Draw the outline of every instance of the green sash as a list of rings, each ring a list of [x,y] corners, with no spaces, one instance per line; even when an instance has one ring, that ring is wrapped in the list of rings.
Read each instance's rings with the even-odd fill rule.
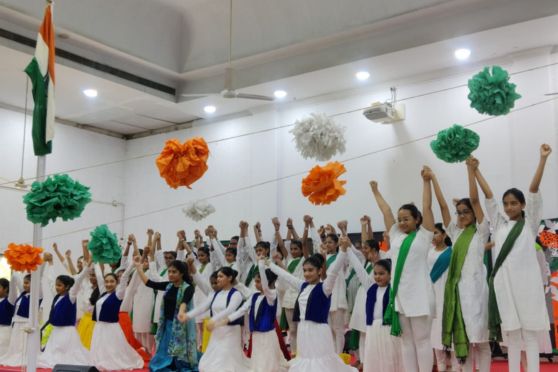
[[[463,317],[460,300],[458,284],[460,280],[463,266],[469,249],[470,244],[477,230],[474,223],[465,228],[455,243],[452,252],[448,270],[448,277],[445,285],[442,324],[442,343],[445,347],[449,348],[454,345],[456,356],[459,360],[468,357],[469,346],[469,342]]]
[[[328,259],[327,257],[326,264],[326,268],[327,270],[334,261],[335,261],[337,257],[337,253],[333,255],[331,255]]]
[[[490,340],[498,341],[502,342],[501,325],[501,320],[494,287],[494,278],[505,260],[511,251],[517,239],[521,233],[525,224],[525,220],[520,218],[512,228],[507,236],[497,257],[493,268],[489,278],[489,299],[488,303],[489,311],[489,336]]]
[[[257,271],[257,267],[256,264],[253,264],[250,269],[246,278],[245,282],[245,286],[249,288],[250,284],[254,278]]]
[[[301,258],[300,257],[292,260],[288,265],[287,269],[289,273],[293,274],[296,269],[296,268],[301,260]]]
[[[206,263],[204,265],[203,263],[200,267],[199,272],[201,275],[205,269],[207,265]]]
[[[398,288],[404,265],[412,244],[418,231],[414,231],[406,237],[402,243],[396,264],[393,280],[393,284],[391,287],[389,295],[389,302],[384,317],[384,323],[387,325],[391,325],[391,335],[396,336],[401,336],[401,326],[399,320],[399,314],[395,309],[395,301],[397,294]]]

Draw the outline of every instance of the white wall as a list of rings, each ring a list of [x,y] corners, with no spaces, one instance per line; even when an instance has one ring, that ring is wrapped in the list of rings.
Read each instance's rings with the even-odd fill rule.
[[[72,249],[75,257],[81,254],[80,240],[89,237],[89,232],[95,225],[121,219],[122,206],[115,207],[106,203],[114,200],[123,202],[123,163],[115,165],[89,169],[69,173],[71,177],[89,187],[94,201],[88,204],[80,219],[66,222],[59,220],[55,223],[51,223],[43,229],[44,243],[45,249],[56,241],[61,249]],[[57,124],[52,155],[47,156],[47,174],[76,169],[123,158],[125,154],[125,142],[122,140],[62,125]],[[0,249],[4,250],[9,242],[24,243],[32,243],[32,224],[26,219],[25,206],[21,198],[26,193],[13,188],[13,182],[0,188]],[[19,179],[20,171],[24,115],[16,112],[0,109],[0,183],[4,184],[9,181]],[[33,154],[30,132],[31,128],[31,117],[28,117],[26,153],[25,157],[24,178],[33,178],[36,174],[36,158]],[[109,225],[111,229],[120,235],[122,226],[120,222]],[[27,181],[28,185],[33,181]]]
[[[414,201],[420,204],[421,184],[419,172],[423,164],[429,164],[437,173],[447,198],[467,196],[465,165],[447,164],[437,159],[429,148],[430,136],[454,123],[466,124],[485,118],[469,107],[468,88],[462,87],[405,101],[408,119],[402,124],[382,125],[367,121],[360,111],[337,116],[336,121],[346,127],[347,152],[335,159],[342,160],[373,152],[375,153],[346,163],[347,194],[328,206],[313,206],[301,195],[300,183],[303,176],[316,162],[302,159],[296,151],[288,127],[210,144],[209,171],[190,189],[173,190],[159,177],[154,156],[127,162],[125,173],[126,230],[139,233],[152,226],[168,237],[163,244],[173,245],[175,233],[180,227],[189,231],[214,223],[223,239],[238,233],[238,221],[245,218],[252,224],[260,220],[263,224],[265,233],[271,234],[270,217],[279,216],[283,222],[288,217],[294,217],[300,227],[303,214],[312,214],[318,224],[332,223],[348,218],[351,231],[358,231],[358,217],[369,213],[379,230],[383,230],[381,217],[371,196],[368,183],[372,179],[378,180],[385,197],[394,209],[405,202]],[[558,147],[555,102],[550,102],[471,126],[481,137],[480,148],[474,153],[481,160],[481,169],[498,196],[512,185],[526,191],[538,159],[539,144],[547,141],[555,150],[548,164],[542,186],[545,217],[558,217],[558,196],[556,192],[558,177]],[[208,142],[285,125],[312,112],[341,113],[367,106],[371,101],[386,99],[386,86],[379,92],[372,87],[361,91],[343,93],[310,102],[300,102],[259,113],[253,116],[217,123],[200,125],[191,129],[129,141],[127,145],[127,157],[160,152],[166,139],[175,137],[184,140],[193,136],[203,136]],[[524,107],[548,98],[542,94],[556,90],[557,68],[550,67],[513,76],[512,80],[523,97],[515,107]],[[414,77],[414,83],[398,85],[398,97],[403,98],[465,84],[475,71],[448,73],[435,79],[424,76]],[[199,224],[185,218],[178,206],[199,198],[208,198],[218,211]],[[548,50],[538,50],[515,57],[515,61],[502,65],[511,72],[547,64],[555,60]],[[226,194],[231,191],[262,183],[266,184]],[[277,178],[283,179],[276,182],[264,183]]]

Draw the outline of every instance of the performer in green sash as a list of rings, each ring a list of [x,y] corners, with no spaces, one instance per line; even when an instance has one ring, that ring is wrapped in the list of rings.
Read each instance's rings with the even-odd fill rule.
[[[434,302],[434,297],[427,262],[427,258],[432,242],[434,228],[434,221],[431,206],[432,202],[431,187],[431,171],[425,167],[421,173],[423,180],[423,208],[422,215],[414,204],[405,204],[398,210],[397,223],[391,209],[380,193],[376,181],[370,183],[376,201],[384,217],[386,231],[389,231],[391,251],[394,268],[391,283],[389,302],[384,317],[384,322],[391,327],[391,334],[395,336],[401,336],[403,364],[405,371],[431,372],[433,363],[433,356],[430,336]]]
[[[489,227],[480,203],[475,175],[475,164],[471,160],[467,160],[467,169],[469,188],[469,197],[458,200],[455,206],[456,210],[457,221],[453,222],[450,214],[448,205],[445,200],[436,176],[432,177],[433,186],[441,211],[443,221],[448,235],[454,242],[448,270],[447,279],[443,295],[441,323],[442,328],[437,335],[438,342],[448,349],[453,349],[452,370],[458,369],[456,357],[463,363],[462,370],[472,372],[475,366],[482,372],[490,372],[491,352],[488,340],[488,286],[486,280],[486,269],[483,262],[485,244],[488,240],[490,232]],[[439,369],[451,370],[440,366],[440,361],[447,358],[442,354],[436,353]],[[473,359],[473,347],[476,351]]]
[[[539,336],[549,330],[549,321],[540,269],[534,244],[542,216],[542,200],[539,189],[547,159],[551,152],[550,146],[544,143],[540,148],[539,162],[529,188],[527,198],[520,190],[513,188],[506,191],[502,198],[504,214],[500,212],[498,204],[490,188],[477,167],[474,175],[486,197],[486,207],[493,231],[493,241],[492,254],[493,266],[489,278],[489,322],[490,338],[499,341],[505,339],[508,347],[508,359],[509,371],[516,372],[520,370],[521,351],[526,350],[528,372],[539,371]]]

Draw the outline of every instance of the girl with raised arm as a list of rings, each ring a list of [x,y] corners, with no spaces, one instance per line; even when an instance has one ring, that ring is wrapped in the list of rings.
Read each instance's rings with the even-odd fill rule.
[[[290,361],[290,372],[305,372],[310,371],[331,372],[356,371],[356,369],[344,364],[336,352],[333,340],[332,332],[328,324],[328,318],[332,295],[337,278],[340,272],[345,265],[346,257],[346,252],[339,252],[336,259],[331,265],[326,278],[322,283],[321,279],[324,269],[324,257],[320,254],[315,254],[305,259],[303,264],[304,280],[297,278],[285,270],[274,264],[270,264],[270,269],[289,285],[299,290],[299,295],[296,301],[293,319],[299,321],[297,333],[297,353],[296,358]],[[350,246],[350,240],[346,237],[342,237],[340,243],[346,247]]]
[[[168,281],[156,282],[149,279],[143,271],[142,260],[138,255],[134,261],[138,277],[147,287],[164,292],[162,303],[161,302],[159,325],[156,336],[156,352],[149,364],[149,369],[154,372],[167,371],[172,367],[183,372],[198,372],[198,363],[195,321],[182,322],[178,320],[178,313],[193,309],[194,287],[185,262],[175,260],[168,264]]]
[[[432,174],[432,180],[436,196],[442,212],[443,221],[447,234],[453,242],[452,250],[443,297],[443,309],[441,321],[442,330],[437,336],[439,341],[447,348],[453,348],[453,353],[463,365],[463,371],[470,372],[475,370],[475,366],[481,372],[486,372],[490,370],[491,354],[488,338],[488,305],[488,287],[486,281],[486,269],[483,263],[484,249],[489,237],[489,227],[480,204],[471,158],[467,162],[467,168],[469,183],[469,197],[456,200],[455,205],[457,218],[456,222],[452,222],[448,205],[443,195],[436,176]],[[436,349],[436,357],[444,359],[440,352]],[[439,306],[437,302],[437,316],[439,316]]]
[[[423,180],[423,211],[422,215],[414,204],[406,204],[399,208],[398,212],[397,223],[389,206],[379,191],[375,180],[370,183],[376,201],[384,217],[385,226],[390,238],[390,251],[394,268],[392,272],[389,304],[385,313],[384,321],[391,326],[391,334],[395,336],[401,336],[403,364],[405,372],[428,372],[432,371],[433,359],[430,336],[432,319],[435,305],[433,291],[427,263],[427,257],[430,249],[433,236],[434,224],[431,206],[431,175],[424,168],[421,173]]]
[[[486,198],[486,208],[493,230],[492,269],[489,275],[489,335],[492,340],[502,341],[502,336],[506,336],[508,347],[508,356],[509,372],[520,372],[520,356],[522,347],[526,351],[528,368],[528,372],[539,372],[539,350],[538,333],[550,329],[542,279],[534,244],[542,216],[542,200],[539,189],[547,159],[552,150],[549,145],[543,144],[540,148],[540,158],[526,199],[524,193],[515,188],[507,190],[503,195],[502,199],[504,210],[502,214],[490,188],[477,167],[475,169],[475,177]]]
[[[103,275],[99,264],[95,264],[95,270],[100,296],[95,304],[93,312],[93,319],[96,323],[93,332],[91,343],[91,356],[93,360],[93,364],[99,369],[108,370],[115,370],[138,369],[143,367],[144,362],[140,355],[133,349],[127,341],[124,333],[119,323],[119,310],[126,291],[126,281],[123,280],[119,283],[115,274],[111,273]],[[126,278],[133,266],[129,266],[123,276]]]

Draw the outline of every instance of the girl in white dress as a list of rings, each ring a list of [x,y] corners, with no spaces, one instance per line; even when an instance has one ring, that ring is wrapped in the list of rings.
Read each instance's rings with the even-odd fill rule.
[[[376,182],[372,180],[370,184],[377,203],[384,217],[386,231],[389,231],[390,249],[393,265],[391,281],[390,305],[387,310],[385,319],[386,323],[391,325],[391,334],[395,336],[401,336],[403,364],[405,372],[431,372],[433,363],[433,356],[430,338],[432,317],[435,305],[433,291],[428,269],[427,258],[431,245],[433,235],[434,225],[431,203],[431,176],[427,170],[423,169],[421,173],[423,180],[423,210],[422,217],[416,206],[412,204],[405,204],[398,211],[398,221],[397,225],[391,209],[380,193]]]
[[[487,212],[493,228],[494,245],[491,251],[493,267],[489,277],[489,322],[490,338],[501,341],[504,333],[508,344],[508,359],[509,371],[516,372],[520,371],[520,356],[522,347],[526,350],[528,372],[540,371],[539,352],[539,332],[549,330],[549,321],[540,269],[534,244],[542,216],[542,200],[539,189],[547,159],[551,152],[550,145],[542,144],[540,150],[540,160],[530,185],[527,199],[519,189],[510,189],[505,192],[502,199],[505,214],[502,214],[490,188],[478,169],[478,160],[473,164],[476,179],[485,195]]]
[[[126,281],[124,280],[118,283],[116,276],[111,273],[103,276],[99,265],[97,263],[95,270],[99,290],[101,294],[95,305],[92,319],[96,322],[93,333],[90,350],[94,365],[99,369],[106,370],[125,370],[138,369],[144,367],[144,362],[140,355],[130,346],[119,323],[119,309],[126,290]],[[133,266],[131,265],[126,270],[122,277],[127,278]]]
[[[240,292],[234,288],[235,281],[238,273],[230,267],[225,266],[219,269],[217,278],[219,289],[213,296],[208,298],[205,302],[198,307],[188,312],[180,312],[177,317],[181,322],[185,322],[198,316],[209,310],[212,319],[206,324],[208,328],[212,333],[207,349],[199,361],[199,372],[245,372],[249,370],[250,366],[249,360],[245,356],[242,349],[241,334],[241,330],[242,318],[230,323],[225,326],[215,328],[216,323],[220,320],[230,315],[240,307],[243,301],[243,298]]]
[[[50,312],[48,323],[52,325],[52,330],[50,334],[44,351],[39,356],[37,362],[37,366],[41,368],[52,368],[57,364],[91,365],[91,358],[88,350],[83,347],[76,329],[77,309],[77,296],[84,279],[89,274],[82,270],[74,284],[74,279],[66,275],[61,275],[57,277],[55,286],[56,294],[54,298]]]
[[[372,276],[361,266],[359,261],[354,253],[349,251],[349,260],[351,264],[356,270],[359,280],[366,292],[365,304],[362,306],[365,308],[366,326],[365,340],[361,346],[363,353],[363,372],[403,372],[403,367],[401,359],[401,342],[400,338],[390,335],[391,330],[390,326],[384,325],[383,320],[389,299],[390,281],[391,261],[387,260],[380,260],[375,263]]]
[[[277,292],[274,287],[277,276],[270,269],[265,270],[263,255],[258,262],[258,271],[255,275],[254,280],[257,291],[243,305],[240,309],[218,322],[221,326],[241,318],[248,313],[249,328],[251,333],[252,340],[251,363],[251,372],[286,372],[288,368],[288,364],[282,353],[275,327],[275,322],[278,304]]]
[[[474,170],[471,166],[471,160],[467,160],[468,170],[469,198],[464,198],[457,201],[456,206],[457,222],[452,222],[450,213],[436,176],[432,174],[432,181],[448,236],[453,240],[452,254],[444,296],[444,306],[442,328],[442,343],[446,346],[454,349],[453,353],[459,360],[464,361],[461,369],[465,372],[475,371],[475,366],[481,372],[490,372],[491,352],[488,340],[488,289],[486,268],[483,261],[485,252],[485,245],[489,238],[490,233],[488,224],[480,204]],[[462,319],[456,322],[452,320],[457,313],[462,313]]]
[[[197,249],[197,258],[195,261],[196,272],[201,276],[201,280],[206,283],[210,283],[210,275],[214,272],[213,265],[210,261],[210,257],[209,248],[202,246]],[[196,317],[196,321],[198,342],[198,347],[201,347],[202,343],[203,329],[203,322],[209,318],[209,311],[207,311]],[[193,297],[194,303],[194,307],[198,307],[207,300],[208,294],[207,294],[200,290],[196,290]]]
[[[23,330],[29,326],[30,295],[31,283],[31,274],[26,274],[23,279],[22,290],[15,301],[14,308],[14,315],[12,319],[12,324],[9,342],[8,346],[4,354],[0,358],[0,365],[7,366],[24,366],[27,364],[26,347],[26,334]],[[37,271],[38,275],[42,278],[46,263],[43,263]],[[42,303],[42,285],[40,288],[39,303]],[[12,275],[12,281],[20,281],[16,277],[20,274]],[[49,253],[44,253],[44,262],[49,261],[46,257]]]
[[[8,347],[10,339],[12,319],[14,314],[14,305],[18,296],[18,292],[16,284],[17,280],[12,273],[12,280],[10,281],[5,278],[0,278],[0,356],[5,353]]]
[[[448,371],[452,371],[452,364],[457,368],[457,361],[455,360],[453,351],[444,347],[442,343],[442,325],[444,302],[444,293],[447,279],[449,263],[451,256],[451,241],[447,235],[442,223],[437,223],[435,226],[432,249],[429,251],[427,261],[431,279],[433,284],[436,305],[435,312],[432,323],[431,336],[431,341],[435,355],[437,368],[439,372]]]
[[[289,372],[307,372],[311,371],[330,372],[356,372],[356,369],[343,363],[335,349],[331,330],[327,321],[334,286],[341,270],[345,266],[346,252],[339,252],[337,257],[330,267],[327,277],[324,282],[320,281],[324,268],[324,257],[319,254],[312,255],[304,261],[303,267],[305,280],[302,280],[273,264],[270,265],[271,270],[291,286],[300,290],[294,314],[294,320],[299,321],[297,335],[297,357],[291,360]],[[350,243],[348,237],[341,237],[341,243],[348,247]]]

